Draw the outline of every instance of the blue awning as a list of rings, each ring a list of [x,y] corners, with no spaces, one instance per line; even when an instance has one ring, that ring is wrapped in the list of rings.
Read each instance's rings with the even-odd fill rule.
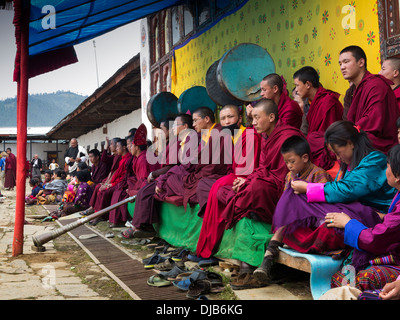
[[[29,55],[31,56],[54,50],[72,46],[89,40],[132,22],[169,7],[182,3],[182,0],[57,0],[30,0],[30,7],[29,40]],[[55,22],[54,26],[50,22]]]

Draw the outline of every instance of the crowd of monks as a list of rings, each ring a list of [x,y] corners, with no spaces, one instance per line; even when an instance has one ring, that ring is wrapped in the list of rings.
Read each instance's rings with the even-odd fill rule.
[[[96,176],[96,186],[87,213],[96,212],[131,196],[136,195],[132,227],[122,233],[125,238],[152,236],[156,234],[151,224],[159,222],[159,202],[166,201],[185,206],[199,204],[199,215],[203,221],[195,255],[200,259],[211,258],[225,230],[234,227],[239,220],[246,217],[271,224],[276,206],[282,194],[288,169],[279,150],[287,139],[294,136],[305,137],[310,145],[312,163],[322,168],[335,177],[338,170],[337,156],[325,148],[324,135],[329,126],[340,120],[348,120],[367,134],[374,148],[386,154],[398,142],[396,121],[400,115],[400,59],[390,58],[384,61],[379,74],[371,74],[367,69],[367,57],[360,47],[350,46],[340,51],[339,62],[343,77],[350,83],[342,104],[339,99],[340,94],[322,86],[316,69],[309,66],[299,69],[293,76],[295,87],[291,98],[282,77],[277,74],[269,74],[260,83],[262,99],[246,106],[246,114],[241,113],[241,107],[232,105],[223,106],[219,113],[219,124],[213,111],[205,107],[200,107],[191,114],[180,114],[173,119],[167,119],[160,124],[165,136],[166,145],[159,157],[162,161],[155,163],[149,161],[147,143],[147,130],[143,123],[134,133],[125,139],[109,140],[109,146],[102,154],[100,164],[92,168],[92,175]],[[122,226],[130,219],[127,206],[123,205],[109,212],[108,217],[101,217],[109,220],[111,227]],[[212,135],[216,132],[228,132],[231,145],[227,144],[223,135]]]

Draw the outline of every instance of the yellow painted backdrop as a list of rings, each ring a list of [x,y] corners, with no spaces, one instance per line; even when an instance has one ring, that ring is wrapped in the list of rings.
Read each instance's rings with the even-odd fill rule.
[[[338,60],[340,50],[349,45],[359,45],[366,52],[369,72],[378,73],[380,69],[380,52],[377,1],[367,0],[346,1],[310,0],[249,0],[243,7],[221,20],[214,26],[202,34],[191,40],[183,47],[175,51],[176,81],[172,80],[172,92],[178,97],[185,90],[195,85],[205,86],[205,78],[208,68],[214,61],[219,60],[226,51],[238,44],[248,42],[257,44],[268,50],[274,61],[277,73],[283,75],[287,81],[289,92],[293,87],[293,73],[305,65],[313,66],[319,72],[321,83],[327,88],[338,92],[343,96],[348,87],[348,83],[343,78],[339,69]]]

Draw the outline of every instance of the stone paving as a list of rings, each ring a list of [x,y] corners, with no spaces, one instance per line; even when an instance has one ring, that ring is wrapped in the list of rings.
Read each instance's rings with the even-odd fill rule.
[[[54,255],[56,251],[52,242],[46,243],[46,253],[38,253],[32,250],[32,235],[49,231],[49,227],[42,225],[25,224],[24,229],[24,239],[23,254],[16,257],[12,257],[12,246],[14,233],[15,199],[15,191],[2,190],[1,193],[7,197],[3,203],[0,203],[0,300],[20,300],[24,299],[31,300],[75,300],[79,299],[90,300],[104,300],[109,298],[101,296],[83,283],[83,280],[74,273],[69,264],[63,261],[27,263],[29,255]],[[50,259],[42,259],[45,261]]]

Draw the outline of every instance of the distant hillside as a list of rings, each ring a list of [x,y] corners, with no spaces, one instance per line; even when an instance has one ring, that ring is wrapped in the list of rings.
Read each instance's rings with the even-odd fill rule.
[[[29,95],[28,102],[28,126],[54,126],[67,115],[77,108],[82,101],[88,97],[69,92],[63,91],[58,91],[54,93],[35,94]],[[0,115],[1,120],[0,125],[2,127],[16,127],[17,104],[16,97],[14,98],[9,98],[4,100],[0,100]]]

